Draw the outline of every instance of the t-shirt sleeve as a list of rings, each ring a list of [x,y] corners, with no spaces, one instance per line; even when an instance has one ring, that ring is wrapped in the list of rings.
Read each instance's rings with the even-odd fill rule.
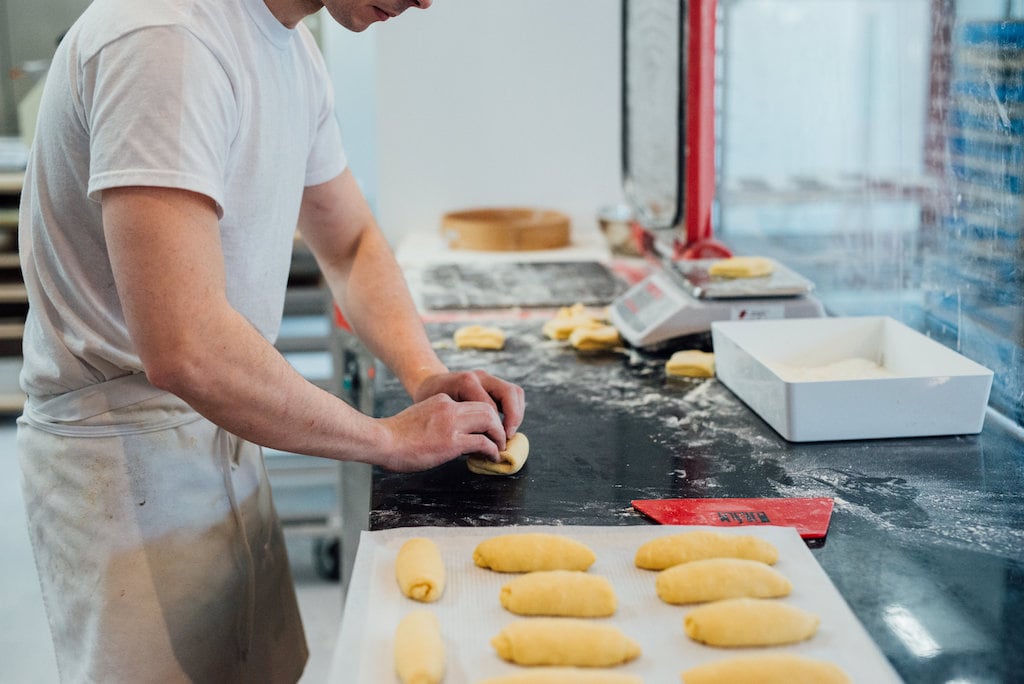
[[[312,134],[304,182],[307,187],[328,181],[340,174],[347,167],[347,161],[343,146],[339,125],[335,114],[334,95],[331,79],[319,50],[315,46],[311,36],[304,34],[305,48],[310,51],[314,68],[313,82],[321,86],[319,94],[319,104],[315,129]]]
[[[224,179],[232,142],[237,132],[239,117],[230,79],[215,55],[194,35],[180,27],[160,26],[136,30],[103,47],[81,67],[83,114],[91,136],[88,196],[98,202],[104,189],[134,185],[180,188],[208,195],[222,208],[224,201]]]

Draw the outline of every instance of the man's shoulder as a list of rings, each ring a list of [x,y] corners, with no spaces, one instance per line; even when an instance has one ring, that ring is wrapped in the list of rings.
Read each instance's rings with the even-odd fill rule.
[[[79,42],[79,50],[85,58],[97,53],[108,44],[130,34],[147,29],[165,27],[178,27],[201,36],[205,34],[216,36],[231,19],[231,12],[237,10],[238,3],[227,0],[147,0],[143,3],[136,0],[94,0],[82,15],[72,30]]]

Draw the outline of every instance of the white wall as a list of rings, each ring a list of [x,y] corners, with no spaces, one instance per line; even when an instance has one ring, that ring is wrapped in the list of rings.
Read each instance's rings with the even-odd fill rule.
[[[378,217],[393,242],[409,231],[436,231],[443,211],[478,205],[524,205],[552,207],[569,213],[576,224],[593,228],[598,207],[621,200],[619,99],[620,25],[619,0],[440,0],[427,11],[410,10],[397,19],[375,26],[360,36],[336,36],[331,30],[325,43],[338,89],[340,114],[353,169],[376,206]],[[348,83],[363,95],[373,91],[375,114],[372,124],[377,159],[366,158],[355,148],[364,145],[367,125],[356,125],[357,108],[345,91],[345,70],[371,68],[355,56],[372,41],[373,85]]]

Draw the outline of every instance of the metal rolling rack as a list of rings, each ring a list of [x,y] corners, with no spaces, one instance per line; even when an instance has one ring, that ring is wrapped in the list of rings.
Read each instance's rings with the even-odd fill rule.
[[[0,415],[13,416],[21,413],[25,398],[19,387],[18,378],[22,364],[22,340],[28,307],[27,293],[22,278],[18,245],[18,213],[23,177],[22,171],[0,171]]]
[[[326,579],[340,579],[339,551],[341,544],[341,465],[334,461],[265,448],[265,461],[274,494],[275,504],[286,535],[313,538],[313,562],[318,574]],[[308,380],[352,403],[352,397],[340,391],[342,384],[338,379],[336,356],[332,352],[332,333],[330,323],[331,298],[322,281],[320,272],[308,248],[297,235],[295,241],[281,333],[275,346]]]

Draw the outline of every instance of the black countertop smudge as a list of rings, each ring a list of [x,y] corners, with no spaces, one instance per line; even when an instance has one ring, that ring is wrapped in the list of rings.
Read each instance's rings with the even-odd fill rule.
[[[795,444],[784,440],[718,381],[667,379],[662,369],[667,356],[634,351],[585,355],[541,336],[539,321],[500,322],[509,339],[501,352],[457,350],[449,343],[456,324],[432,324],[427,327],[443,360],[453,369],[482,368],[525,387],[528,407],[522,430],[531,440],[530,458],[521,473],[507,478],[471,475],[462,458],[423,473],[402,474],[374,471],[370,518],[371,530],[405,526],[570,525],[644,525],[653,523],[630,507],[633,499],[708,497],[833,497],[835,505],[827,540],[813,554],[906,682],[1007,682],[1024,680],[1024,509],[1024,439],[1019,428],[990,414],[980,435]],[[375,405],[377,415],[392,415],[410,403],[400,385],[386,372],[379,373]]]

